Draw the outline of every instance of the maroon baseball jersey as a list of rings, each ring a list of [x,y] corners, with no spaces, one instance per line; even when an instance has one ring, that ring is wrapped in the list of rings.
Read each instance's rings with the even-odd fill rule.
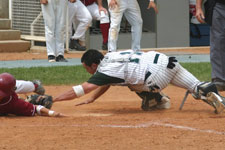
[[[97,1],[95,0],[81,0],[82,3],[86,6],[93,4],[93,3]]]
[[[36,109],[35,105],[32,104],[24,101],[24,100],[19,99],[16,93],[14,92],[12,92],[14,93],[9,96],[4,98],[0,101],[0,114],[12,114],[20,116],[34,116],[36,111]]]

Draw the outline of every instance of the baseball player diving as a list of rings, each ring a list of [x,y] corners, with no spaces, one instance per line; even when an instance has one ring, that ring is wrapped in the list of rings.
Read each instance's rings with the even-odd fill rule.
[[[107,53],[105,56],[97,50],[90,49],[84,53],[81,59],[82,64],[86,71],[92,75],[88,81],[80,85],[73,86],[70,90],[65,92],[53,99],[53,102],[56,102],[66,100],[71,100],[82,96],[94,90],[95,90],[94,95],[89,99],[85,101],[78,104],[77,105],[87,104],[93,102],[110,88],[110,86],[116,85],[123,86],[127,86],[133,91],[137,93],[142,99],[142,104],[141,108],[144,110],[150,110],[149,105],[153,99],[156,101],[158,105],[164,104],[169,102],[164,100],[159,92],[165,88],[170,83],[174,85],[188,90],[196,99],[200,99],[215,108],[215,113],[220,113],[224,110],[225,106],[225,102],[222,97],[218,94],[217,90],[214,84],[210,82],[201,82],[194,76],[184,68],[178,63],[175,57],[168,57],[161,53],[153,51],[147,52],[135,52],[132,50],[128,50],[124,51]]]
[[[108,50],[109,52],[113,52],[117,50],[117,43],[120,26],[123,15],[124,14],[127,20],[131,26],[132,42],[131,49],[135,51],[137,51],[141,49],[140,44],[142,34],[142,30],[143,20],[142,20],[140,8],[138,3],[137,0],[108,0],[108,6],[110,14],[110,25],[108,43]],[[150,0],[149,2],[148,9],[153,8],[157,14],[158,10],[155,3],[154,4],[154,0]],[[99,8],[99,11],[103,10],[104,12],[104,9],[102,5],[102,0],[97,0]]]
[[[11,114],[21,116],[33,116],[36,114],[40,115],[57,117],[59,116],[63,116],[62,114],[52,110],[50,110],[47,108],[39,104],[34,104],[24,101],[23,99],[19,98],[15,91],[16,89],[16,80],[11,74],[7,73],[1,73],[0,76],[0,116],[5,116],[9,114]],[[46,99],[41,96],[38,96],[34,98],[31,98],[37,102],[40,101],[45,101]],[[47,100],[48,106],[52,106],[51,105]]]

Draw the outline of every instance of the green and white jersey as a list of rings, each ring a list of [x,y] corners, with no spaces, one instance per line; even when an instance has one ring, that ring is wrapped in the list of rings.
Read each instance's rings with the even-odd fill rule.
[[[147,53],[141,52],[135,52],[132,50],[128,50],[120,52],[115,52],[107,53],[104,58],[99,65],[95,76],[98,76],[104,78],[103,76],[105,75],[114,79],[117,79],[121,82],[115,82],[118,83],[127,85],[128,84],[135,85],[144,84],[144,83],[146,79],[146,74],[150,72],[151,76],[152,76],[158,72],[160,67],[157,65],[161,59],[159,59],[161,54],[161,57],[166,57],[166,65],[168,62],[168,57],[163,54],[158,53],[154,51],[148,52]],[[104,75],[99,75],[99,74],[103,74]]]
[[[158,92],[165,88],[170,83],[180,87],[185,88],[192,92],[196,86],[200,81],[189,72],[181,66],[178,62],[174,62],[175,66],[173,69],[167,68],[168,63],[169,59],[166,55],[158,52],[152,51],[146,52],[135,52],[132,50],[125,50],[127,51],[115,52],[107,53],[104,58],[99,65],[97,70],[95,74],[87,82],[94,84],[101,86],[102,85],[126,85],[132,90],[139,92],[140,91],[154,91]]]

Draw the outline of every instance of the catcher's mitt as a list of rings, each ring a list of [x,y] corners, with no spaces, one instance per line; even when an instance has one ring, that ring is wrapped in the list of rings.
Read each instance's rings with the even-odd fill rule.
[[[49,109],[51,108],[53,103],[52,98],[52,96],[46,95],[39,95],[36,94],[28,96],[25,100],[26,101],[35,105],[40,105],[44,106],[44,107]]]

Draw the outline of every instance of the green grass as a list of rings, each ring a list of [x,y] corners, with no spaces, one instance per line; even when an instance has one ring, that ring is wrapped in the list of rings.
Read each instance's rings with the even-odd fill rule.
[[[91,75],[80,65],[81,66],[69,66],[49,67],[42,67],[22,68],[11,68],[13,69],[0,68],[0,73],[7,72],[8,72],[15,76],[16,79],[27,80],[40,79],[44,85],[70,85],[79,84],[83,82],[88,80]],[[182,66],[196,76],[199,80],[204,81],[210,81],[211,77],[211,67],[210,63],[182,63]]]
[[[208,63],[203,62],[205,63],[182,63],[180,64],[195,76],[201,81],[211,81],[211,64],[207,62]]]
[[[67,66],[47,67],[42,67],[22,68],[16,68],[10,69],[2,68],[0,69],[0,73],[4,72],[8,72],[12,74],[16,79],[27,80],[40,79],[44,85],[66,85],[70,84],[70,85],[74,84],[78,84],[83,82],[87,80],[91,75],[87,73],[85,69],[80,65],[81,66]]]

